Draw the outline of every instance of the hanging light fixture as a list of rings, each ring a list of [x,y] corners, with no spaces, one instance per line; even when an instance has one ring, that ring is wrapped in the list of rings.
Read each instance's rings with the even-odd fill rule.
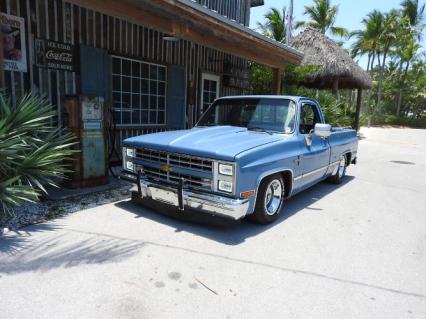
[[[179,38],[178,38],[174,36],[163,36],[163,41],[171,42],[175,42],[179,41]]]

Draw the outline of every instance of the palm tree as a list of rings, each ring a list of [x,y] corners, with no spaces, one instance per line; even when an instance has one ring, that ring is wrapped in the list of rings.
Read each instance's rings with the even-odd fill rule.
[[[305,15],[309,16],[310,20],[305,22],[300,22],[296,23],[296,28],[301,27],[310,27],[318,30],[325,35],[329,30],[332,35],[343,37],[348,36],[348,31],[344,28],[335,26],[335,21],[337,16],[338,10],[338,5],[331,6],[330,0],[314,0],[314,5],[310,6],[305,6],[304,16]]]
[[[262,24],[262,23],[258,22],[258,27],[264,35],[274,39],[275,40],[282,43],[285,43],[286,33],[286,29],[285,16],[286,8],[284,7],[281,13],[277,8],[272,8],[265,14],[266,22]]]
[[[380,54],[379,45],[379,40],[380,36],[383,32],[384,19],[384,15],[378,10],[374,10],[367,15],[368,16],[361,21],[364,27],[362,30],[358,30],[351,33],[349,37],[356,37],[356,39],[352,46],[352,53],[353,57],[360,55],[368,54],[368,60],[367,71],[374,69],[374,64],[376,56]]]
[[[421,36],[422,32],[425,27],[424,21],[425,19],[425,6],[426,4],[420,5],[418,0],[403,0],[401,4],[403,16],[409,17],[410,24],[416,34],[418,40],[421,40]]]
[[[398,94],[396,102],[396,114],[398,117],[400,113],[404,87],[406,82],[410,65],[412,61],[416,56],[420,46],[415,40],[416,38],[415,31],[411,28],[408,22],[408,29],[403,23],[400,29],[400,33],[398,36],[398,44],[395,53],[400,59],[399,64],[398,77],[398,81],[399,85]],[[406,19],[407,17],[402,18]]]
[[[383,85],[384,73],[386,65],[386,60],[391,48],[395,43],[398,37],[398,29],[400,26],[401,19],[400,18],[397,11],[392,11],[384,15],[383,32],[380,34],[379,39],[380,50],[383,55],[382,62],[379,69],[379,75],[377,97],[377,110],[380,112]]]

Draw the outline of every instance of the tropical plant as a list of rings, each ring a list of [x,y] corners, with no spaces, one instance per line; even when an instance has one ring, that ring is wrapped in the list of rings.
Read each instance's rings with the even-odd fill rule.
[[[284,7],[281,13],[277,8],[271,8],[264,16],[266,20],[265,23],[258,22],[258,28],[260,29],[261,33],[279,42],[284,43],[286,38],[286,25],[285,20],[286,14],[286,8]]]
[[[394,10],[386,14],[385,14],[383,26],[383,30],[379,37],[380,51],[383,55],[382,60],[379,71],[378,85],[377,96],[377,108],[380,113],[381,106],[382,91],[383,85],[384,73],[386,65],[386,60],[392,46],[396,41],[398,37],[398,29],[400,25],[401,20],[399,19],[399,15],[397,11]]]
[[[402,10],[402,15],[409,18],[410,24],[418,39],[421,40],[422,36],[422,32],[425,27],[424,21],[425,17],[424,15],[425,11],[425,4],[420,5],[418,0],[403,0],[401,4]]]
[[[351,32],[350,37],[356,37],[356,39],[352,46],[352,56],[354,57],[366,54],[368,55],[367,71],[373,69],[375,60],[379,53],[379,38],[383,31],[384,16],[379,10],[375,10],[370,13],[362,21],[363,29]]]
[[[30,94],[24,96],[17,100],[16,105],[13,105],[4,93],[0,93],[0,216],[12,213],[14,207],[26,201],[32,202],[37,201],[40,195],[46,192],[46,185],[56,186],[58,181],[63,178],[69,171],[69,161],[75,151],[70,148],[75,144],[75,138],[69,133],[60,128],[51,125],[56,116],[52,106],[46,99]]]
[[[338,12],[338,5],[331,5],[330,0],[314,0],[314,4],[311,6],[305,6],[304,15],[307,15],[310,19],[309,21],[299,22],[296,23],[296,28],[305,27],[310,27],[318,30],[325,35],[328,31],[333,35],[344,37],[348,35],[348,30],[342,27],[335,26],[335,22]]]

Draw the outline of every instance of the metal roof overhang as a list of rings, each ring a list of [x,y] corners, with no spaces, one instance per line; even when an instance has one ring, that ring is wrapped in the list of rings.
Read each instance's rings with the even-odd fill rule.
[[[108,0],[71,0],[71,2],[117,17],[125,18],[133,22],[141,24],[175,37],[195,42],[212,48],[275,68],[283,69],[286,64],[300,64],[303,57],[302,52],[266,37],[223,16],[190,0],[124,0],[120,1]]]

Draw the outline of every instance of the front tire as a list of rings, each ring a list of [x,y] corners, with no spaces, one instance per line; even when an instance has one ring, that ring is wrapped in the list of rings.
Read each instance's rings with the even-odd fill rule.
[[[257,223],[264,224],[268,224],[274,222],[278,216],[282,208],[284,200],[285,190],[285,186],[283,178],[281,174],[275,174],[270,176],[263,179],[259,187],[259,191],[257,196],[254,214],[253,213],[253,218]]]

